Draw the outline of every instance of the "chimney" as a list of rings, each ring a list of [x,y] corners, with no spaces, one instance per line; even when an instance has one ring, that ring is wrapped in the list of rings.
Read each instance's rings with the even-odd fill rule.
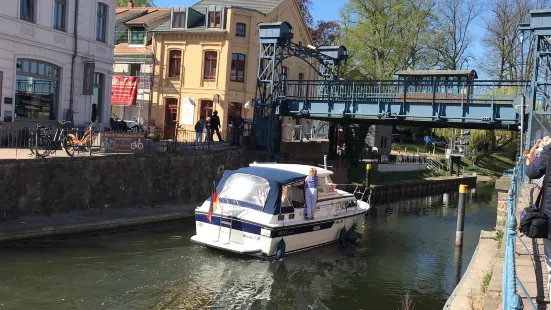
[[[134,2],[131,0],[128,2],[128,8],[134,8]]]

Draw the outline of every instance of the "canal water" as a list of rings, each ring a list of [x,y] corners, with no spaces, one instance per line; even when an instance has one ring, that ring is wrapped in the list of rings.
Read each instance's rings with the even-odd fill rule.
[[[457,208],[457,194],[439,195],[375,206],[358,229],[362,237],[357,248],[341,248],[336,244],[288,256],[283,263],[236,256],[203,248],[188,241],[195,231],[192,220],[117,231],[86,234],[5,244],[0,247],[0,309],[278,309],[399,309],[402,296],[409,291],[416,309],[441,309],[469,262],[477,244],[480,230],[491,230],[495,224],[497,200],[491,184],[481,185],[468,200],[465,221],[465,239],[461,259],[457,261],[454,243]]]

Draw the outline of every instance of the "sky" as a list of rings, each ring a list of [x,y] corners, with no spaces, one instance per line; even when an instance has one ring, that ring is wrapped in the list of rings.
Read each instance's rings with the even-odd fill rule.
[[[474,62],[469,63],[469,69],[476,69],[480,80],[489,78],[485,73],[480,70],[477,70],[478,64],[483,58],[484,54],[483,46],[481,40],[484,34],[484,22],[487,18],[487,14],[483,10],[482,14],[474,20],[471,26],[471,34],[473,38],[473,41],[470,47],[470,52],[475,58]],[[315,21],[322,20],[340,20],[340,9],[345,5],[346,1],[344,0],[312,0],[313,6],[312,14]],[[177,5],[186,6],[190,6],[198,2],[200,0],[155,0],[155,4],[160,7],[169,7]]]

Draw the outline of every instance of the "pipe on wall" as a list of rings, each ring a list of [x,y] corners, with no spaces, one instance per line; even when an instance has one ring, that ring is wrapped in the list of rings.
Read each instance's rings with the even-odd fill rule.
[[[74,124],[73,113],[74,102],[75,90],[74,91],[75,85],[75,66],[78,50],[78,22],[79,4],[79,0],[75,0],[74,27],[74,32],[73,36],[74,40],[73,48],[73,52],[71,64],[71,72],[70,93],[69,108],[66,114],[66,120]]]

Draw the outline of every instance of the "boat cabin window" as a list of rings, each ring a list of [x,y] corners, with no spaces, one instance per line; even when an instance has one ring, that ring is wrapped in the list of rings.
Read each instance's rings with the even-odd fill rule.
[[[304,184],[303,182],[299,184],[287,185],[282,187],[282,198],[281,205],[282,207],[291,206],[295,208],[303,208],[305,203],[304,190],[303,188]]]
[[[330,176],[325,176],[323,177],[319,177],[318,180],[318,192],[321,193],[331,193],[336,191],[336,189],[335,185],[331,179]]]
[[[247,203],[262,207],[265,205],[270,189],[268,181],[263,178],[256,176],[240,173],[235,173],[228,178],[224,185],[223,189],[219,195],[221,203],[234,203],[234,201]]]

